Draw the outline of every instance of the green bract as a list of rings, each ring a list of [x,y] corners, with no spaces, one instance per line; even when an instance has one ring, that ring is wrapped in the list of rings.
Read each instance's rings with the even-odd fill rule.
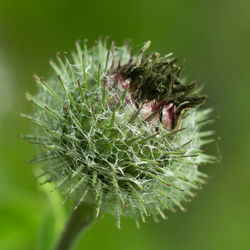
[[[121,215],[128,216],[134,218],[139,226],[139,220],[145,221],[147,216],[166,218],[166,210],[175,211],[176,207],[184,211],[184,203],[194,196],[194,190],[199,188],[207,176],[198,170],[199,165],[214,162],[214,157],[204,154],[200,148],[211,140],[201,138],[211,135],[211,132],[200,132],[201,128],[210,121],[206,120],[210,109],[200,111],[198,107],[207,97],[198,95],[197,82],[186,83],[181,80],[181,67],[175,64],[176,60],[172,55],[162,56],[158,53],[151,53],[145,56],[144,52],[149,46],[149,41],[144,45],[137,55],[133,55],[130,46],[126,43],[120,47],[115,47],[113,42],[109,50],[105,42],[100,40],[87,50],[86,41],[81,45],[76,42],[76,50],[69,59],[65,53],[61,56],[57,55],[57,63],[50,62],[54,72],[47,80],[34,76],[39,86],[38,94],[34,96],[27,94],[27,98],[35,105],[33,116],[21,114],[38,126],[33,135],[21,136],[33,143],[42,146],[38,154],[31,162],[41,163],[41,176],[45,182],[55,182],[55,188],[60,188],[65,195],[65,199],[72,198],[76,209],[82,202],[95,208],[97,217],[107,212],[116,215],[119,228]]]

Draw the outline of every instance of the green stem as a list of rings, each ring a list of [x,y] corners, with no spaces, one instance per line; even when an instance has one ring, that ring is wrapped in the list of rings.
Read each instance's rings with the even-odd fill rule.
[[[63,233],[55,250],[70,250],[77,237],[81,231],[85,228],[92,222],[93,218],[93,209],[84,205],[79,205],[72,213],[68,221],[64,232]]]

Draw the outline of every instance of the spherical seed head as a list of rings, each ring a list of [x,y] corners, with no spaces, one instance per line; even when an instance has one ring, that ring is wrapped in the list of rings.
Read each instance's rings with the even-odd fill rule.
[[[30,162],[35,163],[41,162],[41,173],[44,183],[49,182],[55,183],[55,188],[60,188],[65,195],[65,200],[72,197],[76,209],[81,203],[85,203],[95,208],[97,217],[106,212],[116,215],[119,227],[121,215],[133,217],[139,225],[140,220],[145,221],[147,216],[166,218],[165,210],[175,211],[176,207],[184,211],[184,203],[194,196],[193,191],[199,188],[207,176],[198,170],[198,165],[214,162],[214,157],[204,154],[200,147],[209,142],[201,137],[213,134],[209,132],[200,132],[201,127],[206,124],[206,118],[211,109],[201,110],[197,109],[206,98],[198,93],[197,82],[185,83],[180,76],[182,68],[176,64],[177,59],[170,55],[162,56],[158,53],[144,54],[151,42],[147,42],[137,54],[133,55],[130,45],[126,41],[122,47],[116,47],[112,41],[111,47],[107,48],[106,40],[99,40],[88,50],[85,40],[82,46],[78,41],[71,57],[57,55],[57,62],[49,61],[55,73],[46,80],[35,76],[35,80],[39,85],[39,93],[35,96],[27,94],[27,98],[36,106],[33,116],[23,115],[38,126],[33,135],[21,136],[40,146],[39,154]]]

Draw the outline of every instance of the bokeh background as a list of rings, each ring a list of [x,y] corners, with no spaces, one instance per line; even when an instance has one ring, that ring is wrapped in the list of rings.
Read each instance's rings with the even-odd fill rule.
[[[142,43],[147,40],[152,40],[152,49],[164,53],[174,52],[177,57],[186,59],[186,74],[192,79],[199,79],[206,85],[204,90],[210,97],[209,105],[215,108],[214,117],[220,114],[221,118],[216,124],[221,141],[210,145],[209,150],[221,156],[221,163],[203,167],[203,171],[210,175],[209,183],[188,206],[188,211],[184,213],[170,214],[169,219],[158,224],[150,222],[138,230],[132,220],[122,218],[122,231],[115,228],[115,218],[107,216],[88,230],[75,246],[75,250],[85,249],[92,250],[166,250],[192,250],[231,249],[244,250],[250,249],[250,132],[249,124],[250,92],[250,2],[242,0],[156,0],[152,1],[138,0],[119,1],[115,0],[98,1],[52,0],[0,0],[0,142],[0,250],[31,250],[36,249],[51,250],[56,237],[55,228],[60,228],[64,221],[65,215],[64,210],[54,205],[60,198],[56,193],[49,199],[45,194],[44,189],[39,186],[33,174],[34,166],[27,165],[24,161],[32,157],[34,150],[32,146],[18,139],[18,133],[29,132],[29,124],[18,116],[19,111],[30,112],[31,106],[25,100],[24,95],[26,91],[36,93],[36,86],[31,75],[36,73],[45,77],[49,70],[48,60],[54,57],[57,51],[71,51],[74,47],[74,42],[78,39],[88,38],[91,43],[100,36],[109,35],[119,46],[125,38],[132,38],[134,46]]]

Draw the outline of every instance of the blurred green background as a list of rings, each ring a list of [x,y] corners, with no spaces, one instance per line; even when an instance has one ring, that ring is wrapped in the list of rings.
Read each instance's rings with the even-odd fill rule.
[[[218,143],[210,145],[210,151],[221,154],[223,160],[216,165],[207,166],[202,169],[211,176],[209,183],[188,206],[188,212],[169,215],[169,220],[158,224],[150,222],[138,230],[130,219],[122,219],[122,230],[116,229],[114,217],[106,216],[97,224],[91,227],[77,243],[74,249],[103,250],[162,250],[166,249],[177,250],[235,249],[239,250],[250,249],[250,131],[249,127],[250,87],[250,1],[238,0],[156,0],[152,1],[138,0],[119,1],[115,0],[98,1],[34,0],[0,0],[0,82],[0,112],[0,250],[31,250],[35,249],[50,250],[53,243],[53,224],[63,223],[63,211],[56,210],[39,186],[33,174],[33,166],[25,164],[25,160],[30,159],[35,151],[32,146],[18,139],[17,134],[28,132],[29,124],[18,116],[19,111],[30,112],[31,106],[25,101],[24,94],[27,90],[35,94],[36,87],[32,77],[34,73],[45,76],[49,70],[48,60],[54,57],[57,51],[71,51],[74,47],[74,42],[78,39],[88,38],[91,43],[100,36],[110,35],[117,45],[121,44],[124,38],[132,38],[134,46],[148,40],[152,40],[152,49],[164,53],[174,52],[177,57],[186,59],[186,74],[193,79],[199,79],[206,85],[204,90],[210,97],[209,105],[215,108],[214,116],[219,114],[222,118],[215,125],[219,130],[218,134],[223,139]],[[46,241],[45,246],[36,246],[39,241]]]

